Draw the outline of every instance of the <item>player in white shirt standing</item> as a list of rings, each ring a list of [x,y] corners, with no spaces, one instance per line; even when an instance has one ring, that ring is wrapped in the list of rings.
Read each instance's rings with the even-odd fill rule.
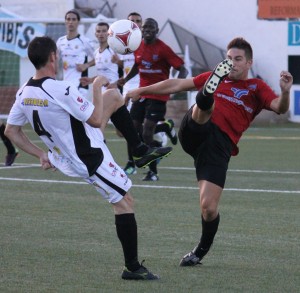
[[[66,24],[67,35],[60,37],[57,41],[57,46],[60,58],[62,62],[63,70],[63,79],[73,82],[74,84],[85,97],[87,97],[88,91],[88,86],[80,84],[80,78],[89,74],[87,69],[95,64],[93,52],[94,52],[94,48],[91,41],[87,37],[83,36],[78,33],[78,28],[80,20],[80,16],[77,10],[73,9],[65,13],[65,26]]]
[[[134,127],[130,118],[126,117],[127,109],[124,104],[120,105],[116,102],[120,94],[116,89],[107,90],[102,95],[102,87],[108,83],[108,79],[102,76],[96,78],[93,83],[93,104],[84,98],[71,82],[55,80],[58,60],[56,43],[48,37],[36,37],[30,43],[28,49],[28,57],[36,69],[35,75],[17,91],[16,99],[8,118],[5,133],[19,148],[39,159],[43,169],[57,168],[66,175],[80,177],[95,187],[102,197],[112,204],[114,210],[117,235],[122,245],[125,261],[125,267],[122,274],[122,279],[153,280],[160,278],[156,275],[151,273],[138,261],[137,228],[133,206],[133,199],[129,192],[132,182],[114,160],[105,144],[102,131],[108,120],[109,116],[114,117],[112,120],[122,125],[129,134],[134,136]],[[49,149],[48,153],[30,141],[21,128],[28,122]],[[145,155],[155,160],[163,156],[160,148]],[[143,144],[139,148],[149,148]],[[125,117],[115,117],[124,115],[125,112]],[[127,121],[131,121],[130,126]],[[123,133],[125,139],[127,135]]]
[[[109,46],[107,41],[108,39],[108,34],[109,24],[105,22],[101,22],[96,25],[95,30],[95,35],[99,43],[99,48],[94,51],[94,56],[95,64],[97,72],[97,76],[101,75],[106,77],[111,85],[116,82],[119,78],[119,70],[118,72],[119,67],[117,63],[113,62],[113,60],[120,59],[122,56],[114,52]],[[90,77],[85,76],[80,79],[81,84],[85,86],[92,83],[96,76]]]

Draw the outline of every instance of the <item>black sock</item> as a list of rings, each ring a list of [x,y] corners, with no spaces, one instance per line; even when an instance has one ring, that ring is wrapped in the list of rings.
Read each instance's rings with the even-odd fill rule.
[[[120,241],[122,245],[125,261],[125,265],[130,271],[134,271],[139,269],[140,265],[138,261],[137,235],[137,226],[134,213],[128,214],[115,215],[115,221],[117,234]]]
[[[216,218],[212,221],[208,222],[206,222],[202,215],[202,234],[200,242],[198,246],[194,252],[197,256],[201,258],[205,255],[206,255],[210,248],[213,242],[216,232],[217,232],[220,220],[220,215],[218,214]]]
[[[149,170],[155,173],[156,175],[157,173],[157,163],[158,162],[154,161],[150,163],[149,166]]]
[[[213,95],[210,94],[206,95],[205,96],[201,89],[197,94],[196,97],[196,103],[199,108],[204,111],[206,111],[210,109],[213,105],[214,101]]]
[[[7,154],[15,154],[16,152],[16,150],[12,143],[4,134],[5,129],[5,125],[4,123],[0,125],[0,136],[4,144],[7,149]]]
[[[132,166],[134,167],[135,165],[134,160],[132,155],[132,151],[128,143],[127,144],[127,149],[128,157],[128,161],[131,165]]]
[[[116,112],[112,114],[110,118],[115,127],[120,131],[132,149],[133,149],[140,145],[141,144],[141,140],[133,124],[133,122],[131,117],[125,105],[122,105]]]

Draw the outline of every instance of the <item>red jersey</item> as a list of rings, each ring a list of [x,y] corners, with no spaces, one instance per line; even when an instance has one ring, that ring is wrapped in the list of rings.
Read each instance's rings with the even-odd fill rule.
[[[143,39],[139,48],[134,52],[135,58],[135,62],[138,66],[140,79],[140,87],[151,85],[169,78],[170,70],[171,67],[178,68],[185,63],[180,57],[176,55],[170,47],[160,40],[158,39],[152,44],[145,44]],[[168,95],[154,95],[153,94],[144,96],[142,97],[164,101],[169,100],[170,96]]]
[[[239,81],[232,80],[227,77],[221,82],[214,94],[215,106],[211,119],[220,129],[228,135],[234,144],[233,156],[238,154],[238,149],[237,144],[242,134],[249,126],[253,120],[261,111],[263,109],[271,110],[270,105],[273,100],[278,97],[266,83],[260,79],[255,78],[246,80],[237,80]],[[193,80],[196,88],[199,90],[203,87],[211,72],[207,72],[196,76]]]

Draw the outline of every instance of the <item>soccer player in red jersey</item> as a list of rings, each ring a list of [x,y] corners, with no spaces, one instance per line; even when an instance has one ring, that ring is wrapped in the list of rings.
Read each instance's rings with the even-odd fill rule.
[[[200,205],[202,217],[202,232],[200,241],[194,249],[183,257],[179,266],[193,266],[198,264],[210,249],[217,231],[220,219],[218,206],[225,183],[226,175],[229,161],[232,155],[238,155],[238,143],[243,133],[258,114],[264,109],[280,114],[286,113],[289,109],[290,91],[293,81],[292,75],[285,70],[280,73],[280,86],[281,92],[278,97],[263,80],[255,78],[248,79],[248,74],[253,62],[253,52],[250,44],[244,38],[235,38],[227,45],[227,58],[215,67],[214,72],[207,72],[190,79],[172,79],[149,86],[140,88],[127,93],[126,99],[131,98],[136,101],[140,96],[151,94],[160,94],[164,95],[181,91],[194,90],[199,90],[196,99],[196,103],[188,111],[182,121],[179,132],[179,139],[184,150],[194,158],[200,196]]]
[[[134,52],[135,58],[135,63],[126,77],[119,80],[119,85],[123,86],[128,81],[139,73],[141,87],[147,86],[165,80],[169,79],[170,69],[172,67],[179,71],[178,78],[185,78],[188,72],[184,65],[184,61],[168,46],[164,42],[157,38],[157,34],[159,30],[157,21],[151,18],[147,18],[143,23],[141,28],[143,39],[139,48]],[[148,94],[142,95],[139,100],[134,102],[131,108],[130,113],[136,128],[142,136],[145,143],[149,145],[154,145],[153,136],[155,132],[166,132],[171,139],[172,143],[176,144],[177,138],[173,130],[174,125],[173,121],[165,121],[166,107],[166,103],[170,98],[170,94]],[[154,162],[149,165],[150,169],[146,176],[143,180],[148,181],[158,181],[157,170],[157,162]],[[158,121],[164,121],[164,123],[157,125]]]

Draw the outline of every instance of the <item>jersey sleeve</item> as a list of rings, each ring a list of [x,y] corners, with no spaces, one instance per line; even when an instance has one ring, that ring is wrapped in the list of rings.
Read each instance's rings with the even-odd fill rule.
[[[163,51],[169,64],[176,69],[183,65],[184,63],[183,59],[178,56],[168,45],[164,44]]]
[[[264,109],[271,110],[270,106],[272,101],[278,97],[278,96],[264,81],[260,80],[259,81],[258,85],[257,94],[261,102]]]
[[[92,59],[94,59],[94,54],[95,48],[94,50],[93,42],[87,38],[84,38],[84,43],[85,51],[88,57]]]
[[[207,72],[200,74],[193,78],[193,82],[194,82],[196,88],[199,90],[203,87],[205,83],[209,76],[210,76],[211,72]]]
[[[16,100],[11,109],[9,115],[7,119],[7,124],[22,126],[29,122],[21,108],[21,104],[18,102],[18,98],[19,94],[22,90],[22,89],[23,88],[19,89],[16,95]]]

